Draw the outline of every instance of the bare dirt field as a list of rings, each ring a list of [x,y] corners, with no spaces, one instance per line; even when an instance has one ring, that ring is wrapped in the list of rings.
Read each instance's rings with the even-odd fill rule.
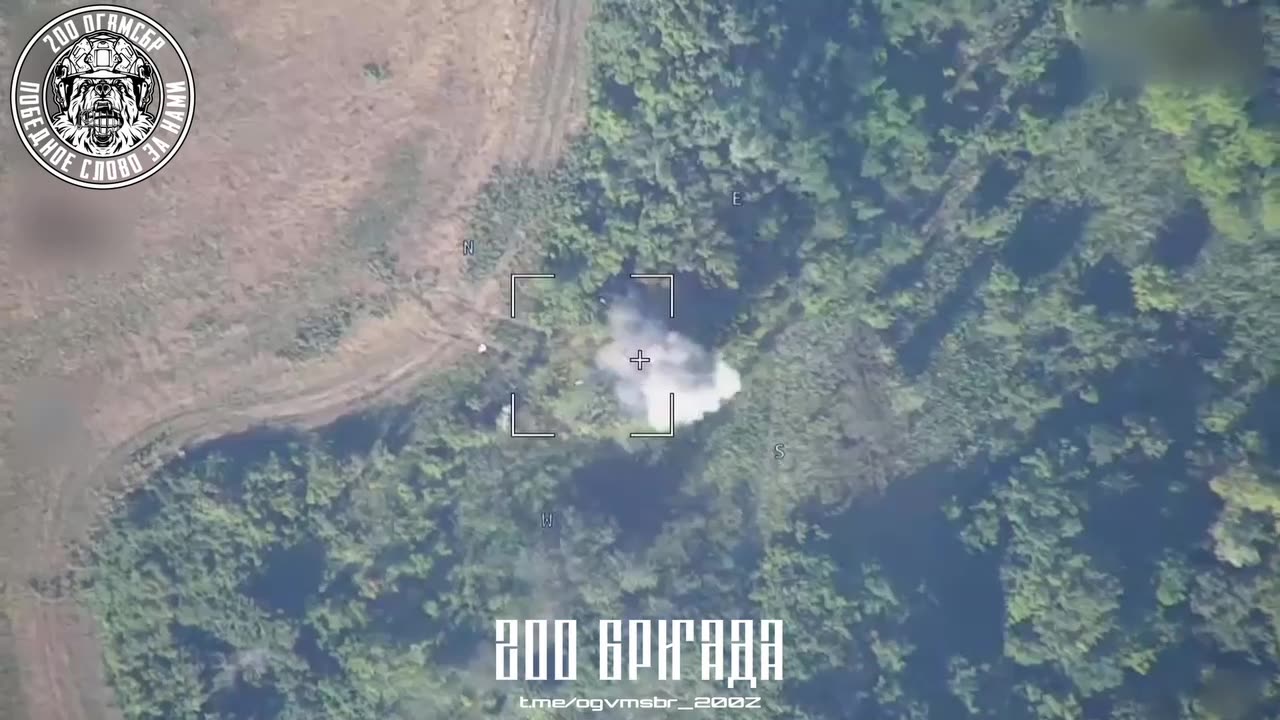
[[[550,167],[581,120],[586,0],[404,0],[354,6],[337,0],[175,0],[135,4],[174,33],[190,58],[196,80],[195,126],[177,157],[155,179],[110,193],[63,186],[28,159],[8,126],[0,133],[0,485],[0,716],[44,720],[114,718],[91,625],[58,591],[56,579],[74,566],[74,553],[120,489],[194,442],[268,421],[312,426],[393,396],[439,368],[470,354],[504,306],[501,279],[465,280],[461,247],[470,204],[496,166]],[[48,3],[31,10],[0,4],[0,58],[10,65],[30,34],[59,10]]]

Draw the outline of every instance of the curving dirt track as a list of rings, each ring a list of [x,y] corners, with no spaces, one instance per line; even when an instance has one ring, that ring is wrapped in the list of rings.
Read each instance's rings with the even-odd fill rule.
[[[74,552],[121,488],[189,443],[268,421],[313,426],[398,393],[446,364],[471,353],[490,322],[502,316],[504,281],[464,281],[461,245],[470,203],[497,165],[551,166],[581,119],[587,0],[400,0],[353,7],[338,0],[175,0],[136,4],[179,37],[197,75],[196,122],[184,148],[162,173],[142,185],[104,194],[65,186],[34,168],[7,126],[0,131],[0,372],[0,681],[7,657],[16,657],[21,698],[0,699],[0,717],[71,720],[114,717],[92,628],[74,605],[30,580],[54,578],[74,567]],[[359,314],[322,353],[288,353],[307,317],[353,298],[378,300],[379,312]],[[46,2],[36,13],[0,9],[0,57],[10,64],[19,46],[53,11]]]

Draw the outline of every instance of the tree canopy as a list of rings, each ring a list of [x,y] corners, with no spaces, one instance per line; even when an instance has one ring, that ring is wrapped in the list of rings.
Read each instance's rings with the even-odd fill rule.
[[[608,697],[715,694],[723,688],[657,683],[502,684],[491,679],[494,617],[709,617],[779,617],[787,623],[787,681],[751,691],[777,717],[1242,719],[1280,713],[1280,320],[1280,128],[1274,95],[1164,81],[1111,89],[1089,76],[1077,11],[1095,3],[1036,0],[864,0],[836,3],[597,0],[591,33],[593,56],[587,129],[554,173],[505,172],[478,205],[471,232],[488,242],[519,233],[535,238],[561,282],[530,286],[530,321],[498,327],[491,358],[437,378],[376,443],[339,451],[333,433],[278,442],[258,455],[229,439],[157,474],[102,531],[76,588],[102,625],[108,671],[126,718],[406,718],[552,715],[515,706],[516,695]],[[729,406],[665,445],[617,443],[618,410],[591,386],[576,386],[602,333],[595,300],[617,277],[646,268],[666,268],[714,301],[698,309],[698,340],[721,347],[745,378]],[[508,388],[545,400],[528,412],[566,437],[554,443],[517,443],[498,427]],[[1280,9],[1246,1],[1230,11],[1255,13],[1273,74],[1280,65]],[[324,352],[323,326],[298,351]]]

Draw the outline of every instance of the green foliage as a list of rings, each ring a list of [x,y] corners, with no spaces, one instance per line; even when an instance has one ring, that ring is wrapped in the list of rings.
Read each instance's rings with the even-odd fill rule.
[[[963,704],[965,711],[971,715],[977,715],[980,711],[977,701],[977,696],[980,673],[987,671],[989,667],[974,667],[969,661],[962,657],[952,657],[948,663],[948,686],[954,696]]]
[[[568,180],[561,176],[543,177],[526,170],[501,173],[484,187],[473,209],[466,239],[475,253],[467,257],[466,272],[471,278],[483,278],[495,272],[504,258],[516,258],[536,247],[536,238],[570,211],[564,206],[571,198],[563,184]]]
[[[1262,173],[1273,170],[1280,155],[1280,134],[1273,128],[1253,124],[1245,109],[1246,98],[1226,91],[1202,92],[1165,86],[1154,86],[1145,93],[1142,103],[1154,126],[1181,139],[1190,145],[1184,163],[1187,181],[1199,194],[1216,228],[1228,239],[1247,243],[1257,230],[1257,224],[1274,227],[1267,214],[1265,197],[1261,199],[1257,222],[1253,220],[1254,210],[1248,200],[1257,196]]]
[[[295,336],[286,346],[277,351],[278,355],[290,360],[301,361],[324,356],[337,347],[356,320],[362,316],[382,316],[390,309],[390,298],[386,296],[371,297],[344,297],[297,320]]]
[[[102,539],[87,601],[103,620],[108,638],[107,666],[129,717],[192,717],[224,711],[227,695],[255,686],[271,687],[297,712],[326,717],[385,716],[424,682],[441,688],[446,678],[424,674],[423,664],[460,632],[487,636],[494,614],[508,606],[515,581],[513,565],[522,545],[524,507],[547,507],[550,487],[540,461],[516,458],[490,443],[449,435],[443,425],[423,421],[433,431],[394,457],[377,448],[368,457],[340,462],[314,448],[296,447],[289,462],[271,459],[238,475],[216,460],[164,478],[147,493],[156,508],[151,518],[123,518]],[[494,462],[514,471],[527,466],[527,480],[516,494],[462,471],[466,461],[474,470]],[[313,663],[317,654],[331,658],[343,679],[339,696],[328,695],[334,677]],[[289,586],[271,585],[272,574],[305,573]],[[317,648],[304,656],[296,648],[308,636]],[[194,631],[206,638],[197,643],[180,639]],[[393,630],[411,621],[412,632]],[[460,534],[445,532],[456,521]]]
[[[1156,598],[1160,605],[1166,607],[1176,606],[1186,601],[1188,588],[1191,578],[1191,569],[1179,558],[1175,556],[1163,559],[1158,567],[1157,578]]]
[[[1120,685],[1119,669],[1102,662],[1097,651],[1105,637],[1113,631],[1114,617],[1120,605],[1121,585],[1115,578],[1100,570],[1088,555],[1074,551],[1069,543],[1083,531],[1079,501],[1070,495],[1071,480],[1078,478],[1076,453],[1068,451],[1055,459],[1043,452],[1022,458],[1020,468],[997,494],[1012,530],[1001,572],[1006,594],[1006,655],[1021,665],[1057,664],[1087,695]]]
[[[1250,467],[1238,465],[1210,482],[1210,487],[1223,501],[1224,507],[1210,531],[1216,555],[1225,563],[1237,568],[1258,565],[1262,560],[1260,547],[1273,545],[1280,530],[1280,486],[1264,482]]]
[[[1140,311],[1149,312],[1172,312],[1177,310],[1179,303],[1173,282],[1167,271],[1158,266],[1144,265],[1133,268],[1130,274],[1135,304]]]
[[[849,599],[836,592],[832,585],[836,570],[830,560],[775,545],[766,551],[756,580],[757,588],[752,598],[768,617],[784,617],[791,621],[792,632],[788,642],[788,649],[792,654],[793,679],[804,681],[834,665],[842,664],[853,638],[846,624],[855,607]]]
[[[955,707],[976,718],[1268,717],[1280,707],[1280,506],[1266,396],[1280,372],[1280,302],[1275,129],[1240,96],[1150,85],[1135,100],[1102,92],[1066,98],[1074,11],[1043,2],[878,0],[849,4],[601,1],[594,11],[588,128],[555,174],[499,173],[476,202],[469,273],[488,276],[517,259],[553,268],[564,282],[529,285],[530,320],[496,327],[491,357],[423,389],[401,447],[345,455],[307,443],[245,466],[211,463],[163,472],[101,535],[81,591],[102,625],[108,670],[127,718],[237,717],[237,698],[280,703],[279,717],[387,718],[515,716],[515,693],[618,697],[640,691],[710,695],[707,684],[611,686],[586,679],[568,689],[494,684],[488,671],[493,617],[779,617],[787,623],[788,683],[759,690],[774,717],[937,717]],[[664,446],[614,443],[626,423],[590,363],[604,336],[597,298],[625,267],[669,271],[733,300],[711,333],[745,381],[729,408]],[[637,531],[638,500],[613,508],[574,473],[594,458],[622,454],[680,477],[653,486],[658,527]],[[283,355],[303,360],[337,344],[353,317],[384,302],[346,299],[302,321]],[[492,423],[494,387],[541,399],[526,417],[563,434],[556,443],[509,443]],[[395,261],[380,243],[399,217],[363,209],[352,217],[352,254],[395,287]],[[1168,260],[1182,212],[1202,206],[1212,228],[1179,263]],[[1269,680],[1244,687],[1245,711],[1221,700],[1234,685],[1213,667],[1237,655]],[[314,574],[271,591],[269,579],[294,566]],[[537,513],[557,511],[557,534],[537,535]]]

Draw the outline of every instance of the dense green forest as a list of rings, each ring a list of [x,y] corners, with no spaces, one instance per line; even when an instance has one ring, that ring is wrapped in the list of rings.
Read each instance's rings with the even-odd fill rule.
[[[523,685],[493,681],[494,617],[780,617],[787,622],[786,682],[756,689],[772,717],[1231,720],[1280,716],[1280,146],[1280,6],[1226,1],[1198,6],[1251,16],[1270,75],[1256,82],[1104,84],[1089,70],[1087,4],[1039,0],[860,0],[853,2],[597,0],[588,130],[553,175],[505,171],[476,209],[477,277],[496,267],[490,245],[518,232],[537,239],[561,282],[530,284],[529,320],[498,327],[487,359],[440,376],[410,404],[306,438],[265,432],[220,442],[159,473],[102,531],[76,589],[101,621],[108,671],[128,719],[560,717],[515,706],[517,695],[607,697],[724,692],[700,683],[594,683]],[[729,406],[664,443],[617,442],[617,409],[581,378],[604,332],[596,299],[628,272],[677,272],[699,311],[679,315],[679,330],[723,351],[744,377]],[[563,432],[555,443],[507,438],[500,411],[510,390],[541,399],[528,421]],[[1212,31],[1192,22],[1189,44],[1213,43]]]

